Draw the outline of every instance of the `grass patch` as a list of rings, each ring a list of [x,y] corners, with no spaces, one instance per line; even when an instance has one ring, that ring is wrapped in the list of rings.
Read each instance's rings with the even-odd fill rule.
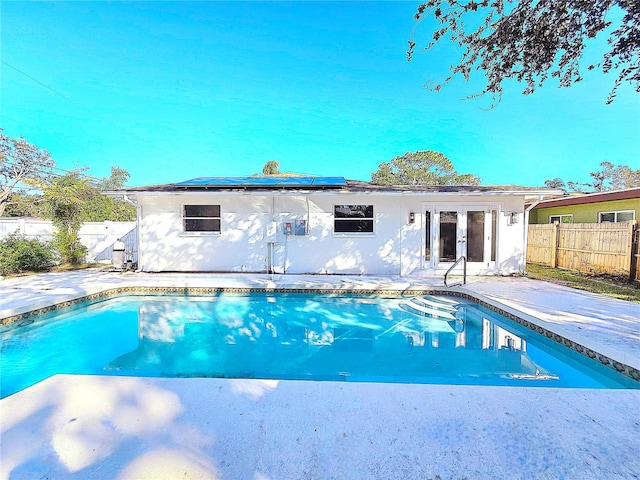
[[[82,270],[90,268],[94,268],[105,267],[111,264],[91,263],[84,263],[76,265],[66,264],[62,264],[51,267],[50,272],[65,272],[78,270]]]
[[[600,294],[628,301],[640,303],[640,285],[635,282],[631,282],[625,277],[610,275],[591,275],[563,269],[553,268],[532,264],[527,264],[527,273],[528,277],[566,286],[577,289]]]
[[[66,264],[55,265],[43,272],[29,271],[19,272],[21,273],[7,274],[1,277],[7,279],[17,277],[35,275],[40,274],[48,272],[52,272],[56,273],[74,271],[79,270],[83,270],[93,268],[104,268],[105,266],[109,266],[109,264],[95,263],[84,263],[76,265]]]

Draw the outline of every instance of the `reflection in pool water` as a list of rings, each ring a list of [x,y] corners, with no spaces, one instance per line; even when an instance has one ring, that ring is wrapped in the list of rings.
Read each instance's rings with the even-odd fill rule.
[[[326,380],[606,388],[639,388],[638,383],[469,301],[442,297],[410,299],[363,296],[325,296],[305,294],[221,294],[211,297],[183,297],[157,296],[116,298],[56,315],[48,315],[27,326],[4,329],[2,345],[2,396],[8,395],[56,373],[72,373],[122,375]]]

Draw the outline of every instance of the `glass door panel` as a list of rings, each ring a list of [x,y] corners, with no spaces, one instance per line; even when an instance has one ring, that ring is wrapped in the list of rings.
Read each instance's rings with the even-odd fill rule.
[[[485,233],[485,211],[467,211],[466,214],[467,221],[466,228],[466,254],[468,262],[483,262],[485,245],[484,241]]]
[[[431,240],[432,232],[431,211],[426,209],[425,214],[425,258],[424,258],[426,262],[431,262],[432,257],[431,252]]]
[[[452,262],[456,260],[457,256],[458,232],[458,211],[444,211],[440,212],[439,223],[440,230],[439,235],[440,246],[439,255],[439,262]]]
[[[497,210],[491,210],[491,253],[490,259],[492,262],[496,261],[497,239]]]
[[[494,261],[496,253],[496,212],[491,210],[490,206],[459,206],[449,204],[441,206],[442,210],[434,208],[433,222],[428,222],[426,226],[425,260],[430,261],[434,268],[446,268],[462,256],[466,256],[467,262],[477,266]],[[432,236],[428,238],[431,231]]]

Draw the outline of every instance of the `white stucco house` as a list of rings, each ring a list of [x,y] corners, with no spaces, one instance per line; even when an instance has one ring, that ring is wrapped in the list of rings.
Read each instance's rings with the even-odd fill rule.
[[[336,177],[203,177],[179,183],[132,188],[119,192],[138,203],[138,269],[148,272],[261,272],[300,274],[441,275],[461,256],[466,256],[468,273],[474,275],[510,274],[525,270],[526,220],[525,202],[533,202],[561,192],[547,189],[504,186],[384,186]]]

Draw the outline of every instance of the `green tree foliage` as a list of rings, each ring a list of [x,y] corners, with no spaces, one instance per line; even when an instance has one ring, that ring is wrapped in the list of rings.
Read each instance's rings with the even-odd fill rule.
[[[128,180],[130,176],[129,172],[126,170],[116,166],[111,166],[111,172],[110,176],[103,179],[97,181],[95,185],[96,188],[101,191],[108,191],[117,190],[123,188]]]
[[[47,270],[56,263],[56,257],[51,247],[48,243],[33,239],[27,239],[15,234],[6,237],[0,241],[0,274],[4,275],[11,274],[15,274],[30,271],[34,272]]]
[[[556,178],[544,181],[546,187],[548,188],[557,189],[566,189],[566,184],[561,178],[557,177]]]
[[[49,214],[55,228],[54,237],[54,244],[58,250],[63,262],[75,265],[81,263],[86,252],[86,248],[80,241],[78,233],[84,220],[83,209],[85,202],[96,195],[96,191],[90,183],[89,179],[83,176],[80,171],[75,171],[55,179],[49,185],[44,185],[42,189],[49,209]]]
[[[111,166],[111,176],[100,180],[95,183],[96,194],[87,199],[83,207],[83,220],[87,221],[100,222],[105,220],[116,221],[134,221],[136,217],[136,210],[134,206],[122,200],[100,194],[99,192],[119,190],[124,187],[130,175],[126,170],[115,166]]]
[[[452,162],[442,153],[428,150],[407,153],[402,156],[395,157],[389,162],[384,162],[379,165],[378,170],[371,174],[371,183],[385,185],[480,185],[481,179],[471,174],[458,174],[455,170]]]
[[[4,212],[2,216],[9,217],[24,217],[47,218],[47,207],[44,201],[44,197],[41,195],[28,194],[23,191],[14,190],[10,195]]]
[[[21,216],[51,218],[51,213],[56,207],[52,205],[47,205],[48,199],[46,195],[29,194],[15,188],[25,182],[40,189],[56,184],[58,175],[53,173],[54,162],[47,151],[32,145],[23,138],[13,139],[5,135],[0,127],[0,189],[0,216]],[[136,209],[130,204],[121,200],[99,194],[99,192],[115,190],[123,188],[130,175],[125,169],[112,166],[110,176],[87,184],[93,191],[93,195],[87,195],[82,203],[83,221],[133,221],[136,217]],[[78,178],[83,177],[82,169],[72,173]]]
[[[618,88],[624,82],[628,82],[640,93],[640,6],[637,0],[488,0],[459,2],[455,0],[429,0],[419,6],[415,18],[419,23],[431,17],[437,25],[432,34],[432,40],[424,49],[429,50],[440,41],[452,41],[462,48],[462,56],[457,65],[451,65],[452,75],[428,88],[437,91],[459,74],[468,80],[473,70],[483,70],[487,80],[486,86],[478,95],[490,94],[498,102],[503,91],[503,81],[512,79],[525,84],[524,94],[531,94],[551,76],[557,78],[560,87],[567,87],[581,80],[580,64],[587,41],[608,28],[610,49],[599,63],[587,66],[589,70],[600,68],[605,73],[616,69],[618,74],[606,103],[613,101]],[[412,58],[416,44],[413,38],[409,41],[408,60]],[[616,19],[616,24],[612,25],[611,18]]]
[[[276,160],[271,160],[266,162],[264,166],[262,171],[263,175],[278,175],[282,172],[279,171],[280,163]]]
[[[87,197],[82,204],[82,220],[90,222],[101,222],[106,220],[115,221],[134,221],[136,217],[136,208],[129,203],[119,199],[103,195],[99,192],[116,190],[123,188],[129,176],[127,171],[118,167],[111,167],[111,173],[110,177],[89,182],[88,186],[93,190],[93,194]],[[31,195],[18,191],[13,191],[10,196],[4,216],[17,217],[37,217],[51,219],[51,209],[44,195]],[[48,182],[42,181],[33,183],[40,188],[45,188],[52,180]],[[82,178],[82,170],[75,172]]]
[[[601,172],[596,172],[590,174],[594,180],[594,185],[599,185],[601,190],[608,189],[612,190],[625,188],[640,187],[640,169],[634,170],[626,165],[619,165],[615,166],[609,162],[602,162],[600,165],[602,168]]]
[[[636,187],[640,187],[640,170],[634,170],[626,165],[614,165],[610,162],[605,161],[600,163],[601,169],[597,171],[588,173],[593,181],[584,183],[572,181],[566,182],[566,187],[571,190],[583,193],[592,193]],[[545,186],[553,188],[565,188],[565,182],[559,178],[545,181]]]
[[[2,216],[7,205],[11,194],[16,186],[25,181],[43,181],[51,176],[51,170],[54,165],[49,153],[29,143],[23,138],[13,139],[5,135],[3,129],[0,129],[0,216]]]
[[[117,167],[112,167],[112,173],[109,178],[93,183],[90,178],[85,176],[80,169],[54,179],[49,184],[40,184],[48,210],[47,217],[51,219],[55,227],[54,238],[54,244],[58,250],[63,261],[74,265],[82,262],[87,248],[80,242],[79,231],[84,221],[121,220],[130,220],[135,218],[135,210],[130,204],[101,195],[97,187],[117,189],[123,186],[129,175],[126,171]]]
[[[106,220],[113,221],[135,221],[136,217],[136,210],[134,206],[121,200],[105,196],[106,195],[97,194],[87,200],[83,206],[83,221],[92,222],[101,222]]]

